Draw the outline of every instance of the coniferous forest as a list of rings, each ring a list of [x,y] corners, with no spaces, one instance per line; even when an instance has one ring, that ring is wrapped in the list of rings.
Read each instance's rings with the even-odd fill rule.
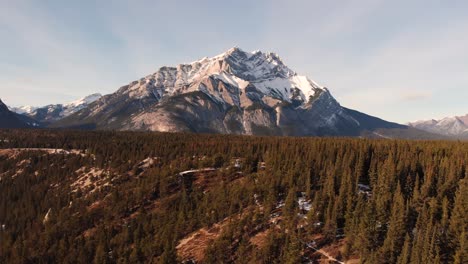
[[[452,141],[419,141],[336,138],[307,138],[129,132],[34,130],[0,130],[0,263],[313,263],[468,263],[468,143]]]

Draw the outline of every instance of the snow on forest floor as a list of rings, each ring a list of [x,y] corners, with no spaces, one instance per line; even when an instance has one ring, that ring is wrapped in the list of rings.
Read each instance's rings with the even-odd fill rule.
[[[160,157],[147,157],[147,158],[143,160],[139,163],[138,162],[138,167],[142,169],[145,169],[150,167],[155,164],[159,158]]]
[[[297,202],[300,210],[306,211],[307,212],[311,210],[312,206],[311,201],[307,199],[306,198],[304,193],[301,197],[299,197]]]
[[[69,150],[54,148],[9,148],[7,149],[0,149],[0,155],[8,155],[10,159],[11,158],[16,158],[21,152],[26,151],[36,151],[45,152],[49,154],[62,154],[69,155],[71,154],[85,156],[85,155],[82,150],[74,149]]]
[[[106,180],[109,172],[102,169],[94,168],[90,168],[82,167],[75,172],[80,176],[69,186],[72,188],[72,192],[77,192],[79,189],[88,193],[92,193],[100,187],[105,186],[111,184]]]
[[[189,174],[198,173],[202,173],[216,171],[216,169],[214,168],[204,168],[200,169],[196,169],[184,171],[178,173],[179,176],[184,176]]]

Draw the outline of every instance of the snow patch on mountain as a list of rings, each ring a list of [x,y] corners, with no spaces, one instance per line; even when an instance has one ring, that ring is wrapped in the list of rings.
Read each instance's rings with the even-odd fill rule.
[[[68,103],[63,105],[63,110],[61,114],[60,113],[61,117],[65,117],[70,115],[84,108],[95,101],[102,97],[103,96],[99,93],[95,93],[74,101]]]
[[[12,111],[19,114],[26,114],[31,113],[37,109],[38,107],[31,106],[27,105],[28,106],[11,107],[9,107],[10,111]]]
[[[228,74],[225,72],[220,73],[222,74],[218,74],[212,75],[216,78],[226,83],[239,88],[241,89],[245,89],[248,86],[249,82],[237,77],[233,75]]]
[[[95,93],[90,95],[63,105],[66,107],[81,107],[81,106],[89,104],[97,100],[103,96],[99,93]]]

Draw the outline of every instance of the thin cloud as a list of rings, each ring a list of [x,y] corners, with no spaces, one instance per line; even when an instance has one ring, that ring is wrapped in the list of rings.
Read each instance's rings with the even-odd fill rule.
[[[432,94],[424,92],[409,92],[401,95],[401,99],[408,101],[417,101],[424,100],[428,99],[432,97]]]

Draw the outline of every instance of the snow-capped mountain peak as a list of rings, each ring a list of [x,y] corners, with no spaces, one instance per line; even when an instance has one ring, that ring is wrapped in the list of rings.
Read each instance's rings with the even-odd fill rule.
[[[79,99],[68,103],[62,104],[52,104],[40,107],[28,106],[12,107],[11,110],[19,114],[22,114],[30,117],[40,122],[50,122],[55,121],[70,115],[84,108],[95,101],[102,97],[102,95],[98,93],[95,93]]]
[[[27,114],[31,113],[37,109],[39,107],[29,106],[31,105],[27,105],[25,106],[13,107],[9,107],[10,110],[19,114]]]
[[[248,87],[263,95],[269,96],[278,100],[290,102],[294,99],[299,99],[305,103],[310,96],[314,96],[317,91],[324,91],[323,87],[303,76],[297,74],[286,66],[277,54],[270,52],[264,53],[260,51],[246,52],[236,46],[223,53],[210,58],[206,57],[188,64],[180,64],[175,67],[161,67],[156,73],[149,75],[122,88],[120,92],[128,95],[133,98],[141,98],[152,96],[159,100],[166,96],[205,90],[204,83],[208,78],[213,78],[233,87],[233,93],[240,93]]]
[[[430,132],[450,136],[468,136],[468,115],[460,116],[446,117],[439,120],[432,119],[430,120],[422,120],[408,123],[410,126]]]

